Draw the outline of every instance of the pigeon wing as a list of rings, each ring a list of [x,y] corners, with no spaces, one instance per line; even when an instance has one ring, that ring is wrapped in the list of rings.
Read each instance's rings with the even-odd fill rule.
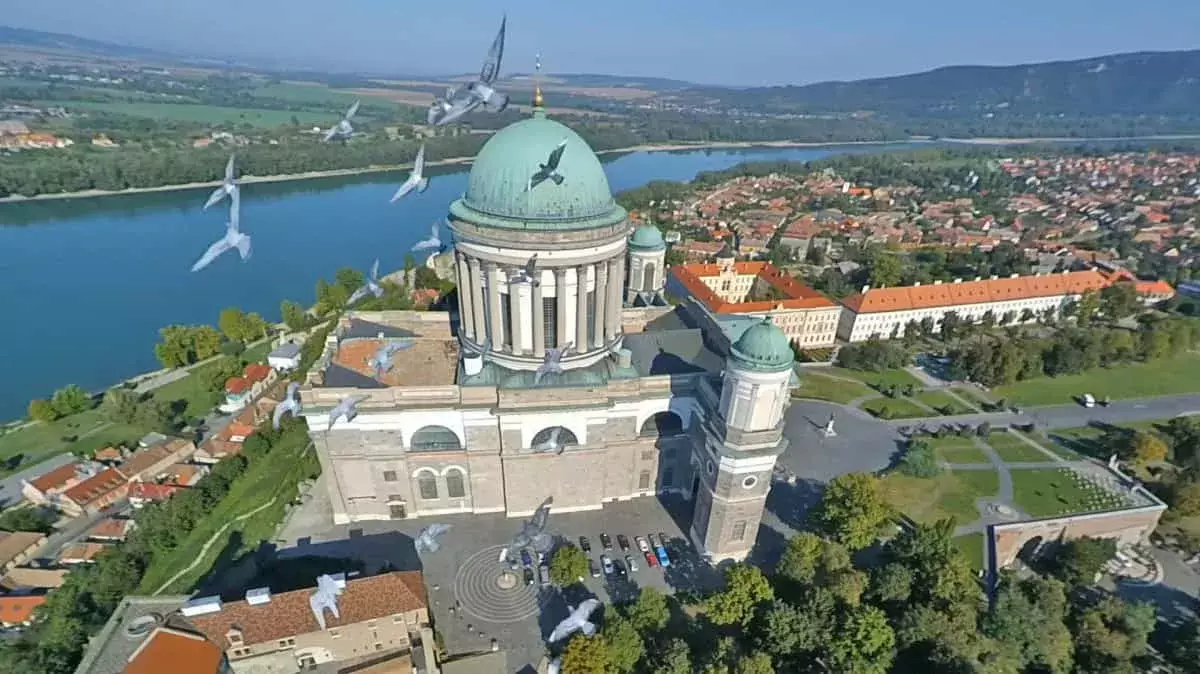
[[[273,413],[273,427],[276,431],[279,429],[281,420],[284,413],[288,411],[288,407],[285,403],[281,403],[275,406]]]
[[[416,187],[416,183],[411,176],[400,186],[391,199],[389,203],[393,203],[404,197]]]
[[[425,145],[423,144],[419,149],[414,162],[412,173],[415,176],[419,177],[423,175],[425,150]]]
[[[247,235],[240,235],[236,242],[232,245],[237,249],[242,260],[244,261],[250,258],[252,252],[251,241],[251,237]]]
[[[224,237],[211,245],[203,255],[193,266],[191,271],[196,272],[201,270],[209,265],[219,256],[231,248],[232,244]]]
[[[550,171],[556,170],[566,147],[567,140],[563,139],[550,154],[548,160],[546,167]]]
[[[480,80],[484,83],[490,84],[496,80],[500,69],[503,55],[506,27],[506,15],[502,20],[500,28],[489,50],[488,55],[480,71]]]
[[[329,129],[326,133],[324,137],[324,141],[328,142],[334,138],[337,134],[339,129],[335,126]]]
[[[235,176],[234,177],[235,169],[235,155],[231,155],[227,163],[225,170],[225,182],[229,183],[233,183]]]
[[[378,259],[376,259],[373,264],[371,268],[369,279],[372,280],[378,280],[379,264],[380,264]]]
[[[208,198],[203,208],[207,209],[212,206],[221,201],[227,193],[224,184],[215,189]]]
[[[368,287],[364,285],[353,292],[347,301],[347,306],[354,304],[365,297],[370,292]]]
[[[356,100],[347,111],[344,117],[345,120],[348,121],[352,119],[358,111],[360,104],[360,100]]]

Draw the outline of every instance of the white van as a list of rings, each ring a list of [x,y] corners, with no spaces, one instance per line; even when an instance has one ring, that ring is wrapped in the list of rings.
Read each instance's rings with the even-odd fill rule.
[[[1096,401],[1094,397],[1090,394],[1084,394],[1080,397],[1080,401],[1083,406],[1087,408],[1092,408],[1096,406]]]

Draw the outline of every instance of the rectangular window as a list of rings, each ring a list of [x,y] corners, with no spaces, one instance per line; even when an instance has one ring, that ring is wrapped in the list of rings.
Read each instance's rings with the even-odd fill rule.
[[[397,475],[396,471],[388,470],[383,472],[383,480],[386,482],[393,482],[397,481]]]
[[[747,523],[744,521],[739,521],[734,523],[731,540],[736,541],[743,541],[746,535]]]
[[[555,348],[558,344],[558,337],[557,330],[558,324],[557,317],[557,298],[551,297],[543,297],[543,326],[544,348]]]
[[[642,471],[639,476],[639,481],[638,490],[646,490],[650,489],[651,475],[649,471]]]
[[[644,450],[641,454],[641,459],[644,461],[649,461],[654,459],[654,450]]]
[[[395,624],[402,624],[405,622],[403,614],[397,614],[392,616],[392,622]]]
[[[367,628],[372,629],[376,628],[377,627],[377,623],[375,620],[371,620],[367,622]]]
[[[668,466],[662,473],[662,487],[673,487],[673,482],[674,472],[673,467]]]
[[[507,349],[512,349],[512,331],[511,300],[509,294],[500,294],[500,305],[501,321],[503,334],[502,345]]]

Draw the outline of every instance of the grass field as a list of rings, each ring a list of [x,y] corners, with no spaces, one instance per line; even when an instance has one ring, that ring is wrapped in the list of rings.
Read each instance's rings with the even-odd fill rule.
[[[913,397],[938,411],[939,413],[952,415],[972,413],[976,411],[965,405],[944,392],[934,390],[920,393]]]
[[[1048,469],[1016,469],[1011,471],[1016,505],[1033,517],[1043,517],[1106,510],[1127,506],[1127,499],[1091,483],[1073,470],[1066,468]]]
[[[184,410],[182,414],[186,420],[204,416],[214,408],[211,404],[213,397],[208,387],[211,373],[221,366],[220,359],[193,369],[189,376],[162,386],[153,392],[154,398],[169,403],[182,402]],[[263,362],[270,350],[269,342],[265,341],[247,349],[239,358],[247,362]]]
[[[321,84],[310,84],[295,82],[281,82],[257,88],[252,92],[256,96],[268,97],[305,103],[326,104],[331,103],[349,105],[358,98],[356,95],[339,91],[333,90]]]
[[[840,377],[856,379],[876,388],[883,386],[905,386],[912,385],[920,390],[924,385],[904,369],[894,369],[877,372],[857,370],[838,367],[829,368],[829,374]]]
[[[863,403],[861,408],[879,418],[890,419],[921,418],[931,416],[929,411],[904,398],[894,398],[880,397]]]
[[[970,564],[972,569],[981,571],[984,567],[984,551],[985,542],[983,533],[978,532],[956,537],[951,541],[954,545],[967,559]]]
[[[938,460],[950,463],[967,464],[988,463],[989,459],[982,449],[975,445],[972,437],[947,436],[940,438],[923,438],[934,450]]]
[[[982,411],[985,405],[993,402],[987,398],[983,393],[972,387],[953,387],[953,391],[960,397],[972,403]]]
[[[876,393],[864,384],[844,381],[824,376],[819,373],[808,370],[801,370],[800,378],[801,384],[792,394],[797,397],[824,400],[844,404],[856,399],[870,396]]]
[[[1043,444],[1059,455],[1068,458],[1077,458],[1081,456],[1089,456],[1103,460],[1107,460],[1115,450],[1100,440],[1106,435],[1106,429],[1096,426],[1082,426],[1049,431],[1050,440]],[[1170,419],[1155,419],[1116,425],[1115,427],[1131,432],[1140,431],[1156,433],[1158,427],[1166,423]]]
[[[249,124],[263,129],[289,124],[293,116],[302,124],[329,125],[336,121],[330,114],[283,110],[273,110],[170,103],[69,101],[61,102],[43,101],[42,105],[60,105],[70,109],[95,110],[117,114],[187,122],[210,124]]]
[[[1011,432],[995,432],[986,437],[986,442],[999,454],[1000,458],[1006,462],[1053,462],[1052,458],[1029,444]]]
[[[1200,354],[1186,354],[1180,356],[1143,363],[1122,365],[1071,376],[1031,379],[995,389],[994,395],[1022,405],[1039,405],[1070,404],[1075,396],[1089,393],[1099,398],[1123,399],[1195,392],[1200,392]]]
[[[998,495],[999,477],[995,470],[980,470],[975,471],[946,471],[934,478],[916,478],[894,473],[887,475],[880,483],[882,493],[886,501],[899,511],[917,522],[927,523],[951,517],[960,525],[972,522],[980,518],[975,503],[977,499]]]

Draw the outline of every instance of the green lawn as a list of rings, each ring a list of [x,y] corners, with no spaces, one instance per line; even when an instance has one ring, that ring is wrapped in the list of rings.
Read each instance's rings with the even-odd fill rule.
[[[1019,404],[1032,405],[1070,404],[1076,396],[1089,393],[1099,399],[1106,396],[1112,399],[1134,398],[1183,393],[1200,392],[1200,354],[1185,354],[1180,356],[1143,363],[1122,365],[1094,370],[1083,374],[1059,377],[1031,379],[995,389],[995,395]]]
[[[861,408],[879,418],[888,419],[922,418],[931,416],[931,412],[902,397],[895,398],[879,397],[862,403]]]
[[[1049,439],[1042,444],[1066,459],[1075,459],[1085,456],[1106,460],[1114,453],[1114,449],[1102,441],[1106,433],[1105,429],[1097,426],[1083,426],[1071,428],[1048,430]],[[1154,419],[1115,425],[1117,428],[1129,431],[1140,431],[1156,433],[1158,428],[1170,419]]]
[[[948,436],[939,438],[921,438],[932,446],[938,459],[949,463],[968,464],[988,463],[989,459],[982,449],[978,448],[973,441],[973,437]]]
[[[927,523],[951,517],[959,524],[966,524],[977,520],[980,516],[975,504],[976,499],[997,496],[999,489],[999,474],[993,470],[972,471],[946,471],[933,478],[915,478],[892,472],[880,481],[881,491],[886,501],[899,511],[917,522]]]
[[[1053,458],[1033,447],[1012,432],[994,432],[987,437],[986,441],[1000,456],[1006,462],[1052,462]]]
[[[322,84],[307,84],[284,82],[270,84],[257,88],[252,93],[256,96],[274,98],[304,103],[323,104],[329,103],[344,104],[348,106],[360,97],[353,94],[333,90]]]
[[[838,367],[833,367],[828,370],[831,375],[859,380],[877,389],[882,386],[904,386],[913,385],[919,390],[924,387],[923,383],[903,369],[893,369],[877,372],[861,370],[856,370]]]
[[[793,395],[797,397],[824,400],[844,404],[856,399],[874,395],[875,392],[863,384],[839,380],[824,376],[809,369],[802,369],[800,375],[801,386],[793,391]]]
[[[984,567],[985,545],[984,533],[978,532],[956,537],[951,541],[954,545],[967,559],[970,564],[972,569],[981,571]]]
[[[142,102],[44,101],[41,104],[63,106],[70,110],[94,110],[117,114],[168,120],[209,124],[248,124],[262,128],[278,127],[289,123],[294,115],[301,124],[313,124],[328,125],[336,121],[329,114],[299,111],[225,107],[195,104]]]
[[[209,388],[210,376],[221,366],[222,358],[204,365],[194,368],[188,376],[156,389],[153,393],[153,397],[158,400],[183,406],[183,418],[188,420],[204,416],[215,407],[212,403],[213,395]],[[247,349],[239,358],[248,363],[265,361],[267,353],[271,350],[269,342],[264,341]]]
[[[1014,489],[1014,503],[1033,517],[1044,517],[1105,510],[1129,506],[1126,497],[1111,492],[1091,482],[1069,468],[1047,468],[1043,469],[1016,469],[1011,471]]]
[[[103,437],[107,429],[98,431],[106,423],[97,410],[91,410],[49,423],[36,423],[18,430],[11,430],[0,436],[0,475],[6,475],[71,450],[77,446],[89,446],[97,441],[94,435],[69,443],[65,438],[82,436],[92,431]]]
[[[968,407],[953,397],[942,391],[931,390],[919,393],[913,397],[938,411],[939,413],[952,415],[972,413],[978,411]]]
[[[981,410],[983,410],[984,406],[993,402],[977,389],[969,387],[953,387],[952,390],[960,397],[973,404]]]

